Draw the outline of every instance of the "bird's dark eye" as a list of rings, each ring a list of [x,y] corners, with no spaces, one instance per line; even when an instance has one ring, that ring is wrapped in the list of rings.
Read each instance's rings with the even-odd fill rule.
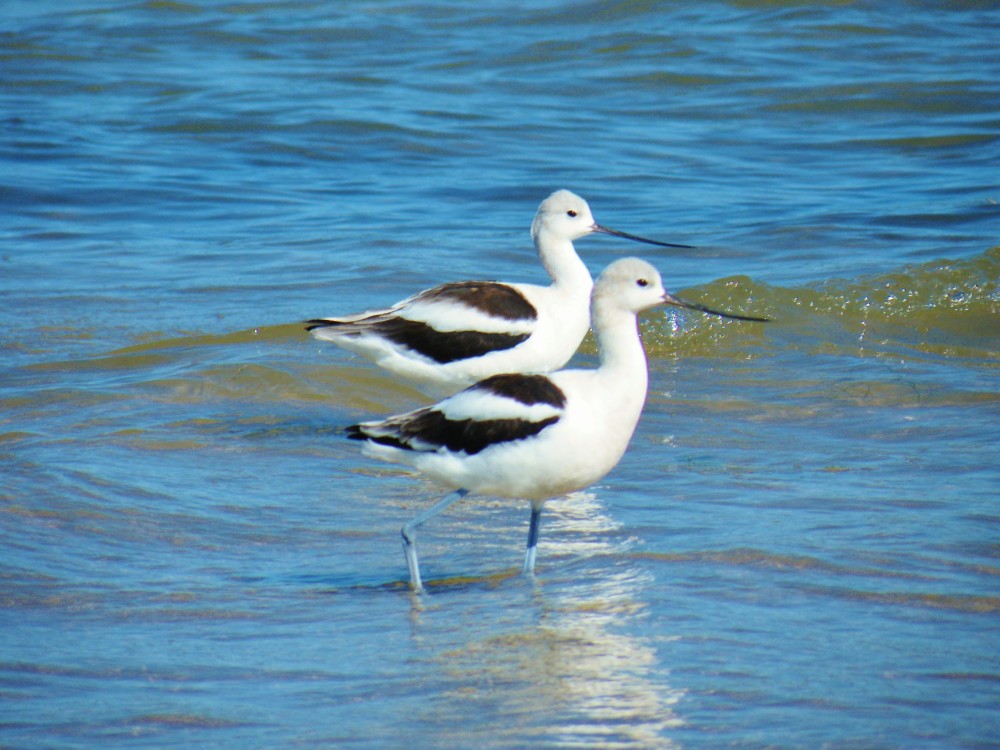
[[[636,282],[639,287],[647,287],[649,282],[645,279],[641,278],[636,280]]]
[[[576,211],[574,210],[569,210],[566,212],[568,217],[574,218],[578,215]]]

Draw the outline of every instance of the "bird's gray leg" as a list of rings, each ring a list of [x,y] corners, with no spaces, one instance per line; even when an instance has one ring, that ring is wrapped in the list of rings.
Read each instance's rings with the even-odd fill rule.
[[[541,512],[541,506],[532,505],[529,532],[526,551],[523,574],[528,575],[533,575],[535,563]]]
[[[423,587],[419,569],[419,563],[415,545],[417,528],[443,511],[453,503],[469,494],[469,490],[459,489],[445,495],[440,501],[405,524],[401,530],[404,551],[410,575],[411,585],[415,591],[422,591]]]

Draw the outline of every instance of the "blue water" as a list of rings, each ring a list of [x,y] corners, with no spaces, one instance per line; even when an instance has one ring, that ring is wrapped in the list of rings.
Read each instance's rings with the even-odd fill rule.
[[[9,0],[0,11],[0,748],[263,747],[1000,748],[1000,388],[1000,59],[1000,3],[630,2],[442,3],[57,2]],[[656,262],[670,289],[713,306],[769,314],[767,328],[657,312],[643,323],[652,384],[642,423],[621,465],[595,488],[546,505],[536,580],[517,576],[527,527],[527,506],[470,496],[421,532],[426,597],[409,594],[397,529],[438,495],[429,483],[364,459],[339,431],[350,422],[422,404],[422,397],[354,357],[309,339],[297,321],[385,304],[437,282],[470,278],[543,279],[527,231],[538,202],[558,187],[584,195],[604,225],[697,248],[668,252],[594,236],[577,245],[594,272],[627,252]],[[576,363],[593,366],[594,342],[587,340]]]

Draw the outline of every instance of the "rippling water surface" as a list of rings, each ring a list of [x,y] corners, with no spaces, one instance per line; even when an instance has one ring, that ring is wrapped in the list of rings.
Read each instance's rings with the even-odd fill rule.
[[[11,0],[0,14],[0,738],[2,747],[276,747],[983,748],[1000,746],[1000,454],[1000,182],[1000,7],[996,3],[596,2],[118,3]],[[466,278],[543,279],[527,233],[537,203],[561,186],[586,196],[602,224],[697,247],[668,252],[594,236],[577,245],[594,272],[627,252],[659,265],[671,289],[709,305],[770,315],[767,327],[660,311],[642,322],[652,376],[647,411],[623,463],[596,488],[547,505],[535,582],[517,576],[529,515],[524,505],[471,497],[429,526],[421,537],[428,596],[409,595],[397,529],[438,491],[394,467],[366,462],[339,431],[353,420],[422,404],[423,397],[351,356],[310,340],[297,321],[391,302],[436,282]],[[595,346],[586,340],[577,363],[593,366]]]

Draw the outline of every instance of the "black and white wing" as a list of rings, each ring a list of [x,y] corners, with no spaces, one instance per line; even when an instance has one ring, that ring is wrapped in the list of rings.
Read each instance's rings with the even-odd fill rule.
[[[490,377],[436,405],[379,421],[361,423],[347,428],[348,437],[408,451],[433,452],[473,455],[499,444],[525,440],[537,435],[560,420],[566,407],[566,397],[562,390],[545,375],[503,374]]]
[[[519,289],[512,285],[487,281],[483,282],[458,282],[441,285],[407,299],[388,309],[339,318],[315,319],[307,322],[307,328],[315,338],[346,344],[345,338],[361,345],[367,338],[373,346],[382,343],[440,364],[477,357],[515,347],[530,337],[537,325],[538,312]]]

